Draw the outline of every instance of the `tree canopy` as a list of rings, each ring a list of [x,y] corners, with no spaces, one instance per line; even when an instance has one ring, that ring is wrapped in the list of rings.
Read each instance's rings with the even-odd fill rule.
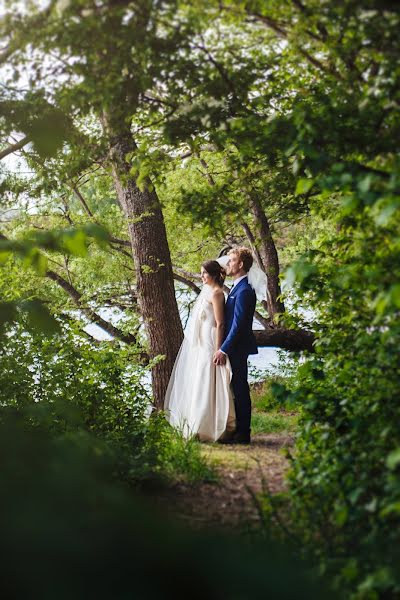
[[[9,403],[25,410],[39,392],[29,375],[29,360],[45,365],[54,352],[72,380],[74,368],[81,374],[70,390],[91,431],[124,449],[119,471],[129,480],[128,437],[135,436],[139,448],[147,434],[128,429],[133,405],[142,406],[142,388],[131,384],[138,403],[123,404],[127,397],[123,370],[133,364],[131,378],[152,370],[154,405],[160,407],[182,336],[179,308],[190,308],[190,294],[198,292],[200,263],[242,242],[251,247],[259,265],[268,274],[268,299],[257,306],[257,318],[264,328],[256,335],[260,345],[277,346],[302,353],[295,381],[274,387],[279,402],[301,404],[302,418],[292,462],[289,491],[265,510],[282,512],[293,526],[293,535],[303,541],[306,555],[331,577],[332,585],[356,598],[397,597],[400,584],[394,549],[398,543],[400,439],[398,426],[400,271],[399,219],[400,199],[400,124],[399,7],[395,1],[239,0],[186,0],[53,1],[5,4],[0,23],[1,50],[0,125],[1,191],[0,268],[2,359],[10,367],[2,383]],[[96,324],[110,335],[104,349],[83,330],[88,323]],[[56,367],[42,381],[48,399],[50,381],[67,386]],[[100,402],[103,379],[113,389]],[[84,382],[94,379],[99,390],[94,396]],[[21,401],[21,391],[28,380],[32,394]],[[24,335],[30,336],[30,350],[24,358]],[[115,367],[110,368],[108,348],[114,349]],[[137,408],[142,428],[146,417]],[[127,417],[118,426],[118,411]]]

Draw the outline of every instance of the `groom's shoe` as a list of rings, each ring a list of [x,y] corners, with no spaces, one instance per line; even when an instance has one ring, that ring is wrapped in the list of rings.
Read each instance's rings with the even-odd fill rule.
[[[240,444],[247,445],[251,443],[251,439],[249,434],[245,434],[237,432],[234,433],[234,434],[228,437],[224,437],[224,438],[219,440],[218,439],[219,443],[226,444]]]
[[[227,433],[223,434],[223,436],[217,440],[218,443],[223,444],[230,444],[234,443],[233,440],[235,433],[236,432],[231,432],[233,433]]]
[[[251,441],[250,434],[247,434],[236,432],[233,437],[233,442],[231,443],[238,444],[242,444],[246,445],[251,443]]]

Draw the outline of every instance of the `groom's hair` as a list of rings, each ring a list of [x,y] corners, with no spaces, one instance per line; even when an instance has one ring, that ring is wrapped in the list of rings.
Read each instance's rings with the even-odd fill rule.
[[[243,247],[235,247],[230,250],[229,253],[233,253],[237,255],[239,261],[243,263],[243,269],[248,273],[253,264],[253,256],[251,250],[246,247],[242,246]]]

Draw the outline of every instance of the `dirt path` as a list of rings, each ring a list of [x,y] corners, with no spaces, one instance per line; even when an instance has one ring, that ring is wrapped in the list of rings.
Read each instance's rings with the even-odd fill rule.
[[[215,466],[218,478],[216,482],[195,485],[177,484],[162,498],[162,503],[170,512],[196,528],[201,527],[215,526],[232,529],[245,528],[250,529],[257,528],[260,524],[260,516],[252,495],[262,491],[264,478],[270,492],[276,493],[284,489],[284,475],[288,465],[283,448],[293,445],[293,436],[286,434],[258,434],[253,437],[251,446],[231,445],[210,445],[204,444],[202,451],[211,463]]]

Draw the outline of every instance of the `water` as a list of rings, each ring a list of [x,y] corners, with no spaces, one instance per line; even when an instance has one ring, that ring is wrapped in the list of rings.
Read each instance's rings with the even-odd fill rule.
[[[274,370],[278,369],[281,363],[278,352],[279,348],[258,348],[258,354],[253,354],[249,356],[249,368],[253,367],[258,370]]]
[[[279,373],[282,368],[282,363],[280,355],[282,353],[279,348],[269,347],[258,347],[258,355],[250,355],[248,363],[249,365],[249,382],[252,383],[264,379],[269,372]],[[110,335],[98,326],[94,324],[90,324],[85,327],[85,331],[99,341],[108,341],[112,339]],[[97,310],[103,318],[111,322],[117,327],[121,318],[118,310],[106,308]],[[147,374],[142,383],[147,387],[150,383],[150,374]],[[254,324],[254,329],[263,329],[255,319]]]

